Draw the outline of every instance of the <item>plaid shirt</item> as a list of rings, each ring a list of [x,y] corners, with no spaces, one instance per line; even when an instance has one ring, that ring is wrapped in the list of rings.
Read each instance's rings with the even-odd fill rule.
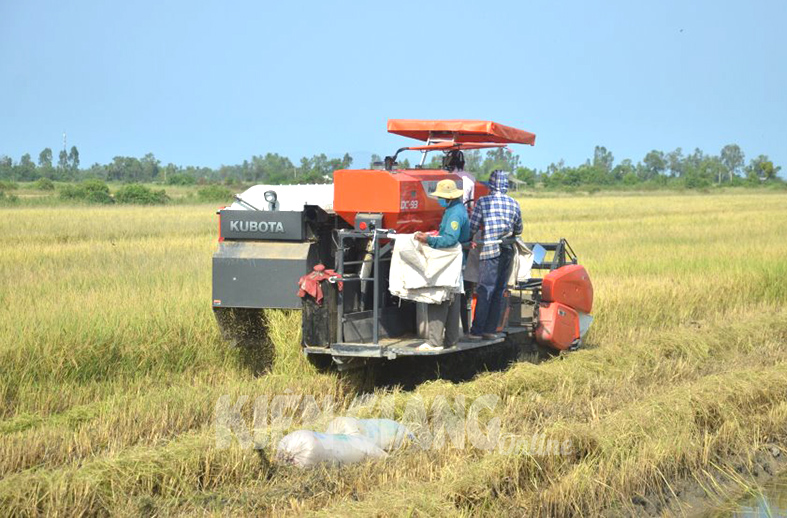
[[[480,256],[481,260],[494,258],[500,255],[500,244],[485,244],[488,242],[511,236],[519,236],[523,230],[523,225],[520,206],[514,199],[497,189],[493,182],[490,186],[493,188],[492,194],[480,198],[475,205],[470,221],[470,232],[473,236],[482,226],[484,243]],[[507,191],[507,182],[505,178],[501,184]]]

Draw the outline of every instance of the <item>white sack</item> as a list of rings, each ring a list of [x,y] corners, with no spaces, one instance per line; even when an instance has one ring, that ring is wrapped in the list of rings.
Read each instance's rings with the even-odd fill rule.
[[[275,461],[282,464],[288,464],[300,467],[309,467],[324,462],[340,464],[347,464],[360,462],[368,458],[382,458],[387,457],[387,453],[363,436],[340,434],[325,434],[308,430],[298,430],[287,435],[280,440],[277,446],[275,457]]]
[[[406,439],[413,439],[414,437],[405,426],[393,420],[387,419],[359,419],[351,417],[336,417],[327,427],[326,432],[333,434],[344,434],[358,436],[362,436],[368,439],[381,449],[388,451],[399,448]]]
[[[391,261],[389,277],[389,290],[391,294],[406,300],[437,304],[449,299],[453,294],[461,292],[462,280],[462,254],[460,245],[444,249],[435,249],[414,240],[412,234],[397,235]]]
[[[532,268],[534,261],[534,254],[518,236],[514,244],[514,253],[512,269],[508,282],[508,286],[514,286],[519,282],[524,282],[531,278]]]
[[[533,254],[519,237],[517,237],[514,244],[514,255],[512,259],[512,266],[510,275],[508,281],[508,286],[515,286],[520,282],[524,282],[530,279],[532,274],[532,266],[534,262],[534,258]],[[468,282],[478,283],[480,274],[480,254],[484,244],[480,244],[469,251],[467,261],[464,272],[464,280]]]

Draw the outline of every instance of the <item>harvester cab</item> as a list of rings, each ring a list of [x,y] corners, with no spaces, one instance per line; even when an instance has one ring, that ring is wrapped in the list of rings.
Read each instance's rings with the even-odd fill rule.
[[[262,308],[302,309],[302,350],[314,359],[330,359],[341,368],[371,360],[391,360],[407,356],[438,356],[494,345],[509,340],[524,348],[540,345],[558,350],[578,347],[589,324],[593,293],[589,277],[566,240],[519,244],[534,252],[532,271],[547,271],[546,276],[520,279],[505,293],[507,306],[499,326],[501,337],[487,340],[459,342],[456,346],[435,351],[418,350],[426,332],[424,304],[396,297],[388,291],[392,253],[397,236],[438,228],[444,210],[432,194],[440,180],[451,179],[461,186],[463,179],[452,170],[425,168],[427,153],[457,154],[467,150],[535,143],[535,134],[489,121],[388,120],[388,132],[422,141],[419,145],[400,148],[377,168],[335,171],[332,185],[256,185],[241,193],[233,204],[219,210],[219,246],[213,258],[213,308],[224,336],[238,345],[254,348],[266,333]],[[398,169],[398,155],[405,151],[421,152],[420,164],[410,169]],[[474,199],[489,193],[485,183],[475,182]]]

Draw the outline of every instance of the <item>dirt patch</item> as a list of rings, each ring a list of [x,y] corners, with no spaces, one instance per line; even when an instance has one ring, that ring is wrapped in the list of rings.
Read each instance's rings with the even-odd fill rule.
[[[787,472],[787,444],[770,443],[760,448],[751,459],[740,458],[732,459],[697,476],[691,476],[675,481],[671,481],[662,491],[649,491],[644,494],[632,496],[630,505],[623,509],[608,510],[604,516],[698,516],[710,518],[723,511],[725,506],[738,501],[748,489],[765,485],[773,478]]]

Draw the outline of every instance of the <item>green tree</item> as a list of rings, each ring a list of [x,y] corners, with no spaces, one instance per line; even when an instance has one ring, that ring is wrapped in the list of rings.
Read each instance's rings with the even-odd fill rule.
[[[557,178],[561,176],[563,171],[565,168],[565,164],[563,158],[556,163],[551,163],[548,165],[544,176],[545,184],[550,185],[558,181]]]
[[[760,166],[763,176],[766,181],[776,179],[776,176],[781,169],[781,166],[774,166],[773,161],[767,160],[769,161],[762,162]]]
[[[18,171],[17,178],[23,181],[31,181],[37,179],[36,170],[36,166],[32,159],[30,154],[26,152],[21,158],[18,167]]]
[[[59,152],[58,168],[61,172],[65,172],[68,167],[68,155],[67,151],[64,149]]]
[[[753,181],[763,181],[774,180],[781,169],[781,166],[774,166],[773,162],[769,159],[767,155],[760,155],[752,160],[746,169],[747,177]]]
[[[158,179],[160,165],[160,161],[155,157],[153,153],[148,153],[140,160],[141,172],[141,181],[147,182]]]
[[[40,152],[38,162],[39,167],[44,168],[51,168],[52,164],[53,156],[51,148],[46,148]]]
[[[464,170],[471,172],[477,172],[481,171],[482,165],[482,158],[480,150],[471,150],[469,151],[463,152],[465,160],[465,165]]]
[[[113,158],[113,162],[107,165],[107,180],[112,181],[135,182],[139,182],[143,181],[144,175],[143,167],[141,163],[137,158],[131,157],[124,157],[118,156]]]
[[[163,169],[163,176],[164,174],[163,183],[171,183],[170,178],[177,175],[189,178],[187,175],[179,175],[180,168],[172,163],[168,163]],[[190,183],[192,184],[194,183],[194,179],[190,178]],[[248,164],[248,162],[244,160],[244,164]],[[239,180],[242,179],[242,174],[239,178]],[[185,181],[189,182],[189,180]]]
[[[687,172],[689,170],[694,170],[695,172],[699,170],[701,165],[705,158],[703,151],[698,148],[695,148],[694,152],[686,157],[684,161],[684,172]]]
[[[345,153],[342,158],[340,162],[340,168],[345,169],[350,168],[352,164],[353,160],[352,156],[348,153]]]
[[[620,181],[624,179],[627,175],[633,175],[636,179],[636,170],[635,166],[630,159],[623,159],[612,171],[612,176],[615,181]]]
[[[614,157],[612,153],[602,146],[596,146],[594,150],[594,155],[592,165],[593,167],[606,173],[610,173],[613,169]]]
[[[487,151],[486,156],[481,166],[481,177],[486,178],[495,170],[502,170],[512,172],[519,166],[519,156],[513,154],[509,148],[494,148]]]
[[[719,157],[709,156],[704,159],[699,168],[700,177],[710,181],[718,180],[719,184],[726,171],[725,167]]]
[[[76,146],[72,146],[68,154],[68,165],[71,170],[75,172],[79,170],[80,161],[79,156],[79,152]]]
[[[606,170],[603,166],[591,165],[587,163],[576,168],[576,171],[579,177],[581,184],[588,185],[606,185],[612,183],[613,178],[611,172]]]
[[[639,177],[633,170],[628,172],[622,177],[622,181],[624,185],[631,186],[636,185],[639,181]]]
[[[429,162],[423,165],[425,169],[442,169],[442,161],[443,155],[439,153],[435,153],[431,153],[431,158]]]
[[[104,180],[108,179],[108,167],[101,164],[95,163],[87,169],[84,173],[85,178],[94,179],[99,179]]]
[[[0,155],[0,178],[13,179],[14,172],[13,163],[13,159],[5,155]]]
[[[248,172],[249,176],[244,180],[252,182],[276,184],[292,182],[296,173],[295,168],[289,158],[281,156],[275,153],[268,153],[264,156],[252,156],[252,158]]]
[[[670,177],[680,177],[684,175],[685,169],[684,159],[682,149],[679,147],[673,151],[667,154],[666,158],[670,172]]]
[[[666,170],[667,162],[664,154],[662,151],[652,150],[643,158],[643,168],[640,173],[643,180],[648,180],[656,178]]]
[[[721,162],[726,170],[730,181],[732,181],[733,176],[737,176],[744,164],[744,154],[738,145],[734,144],[728,144],[722,148],[720,156]],[[719,178],[719,183],[721,182],[721,178]]]
[[[535,186],[537,174],[535,170],[527,167],[521,166],[516,169],[515,173],[515,177],[520,180],[524,182],[529,186]]]

